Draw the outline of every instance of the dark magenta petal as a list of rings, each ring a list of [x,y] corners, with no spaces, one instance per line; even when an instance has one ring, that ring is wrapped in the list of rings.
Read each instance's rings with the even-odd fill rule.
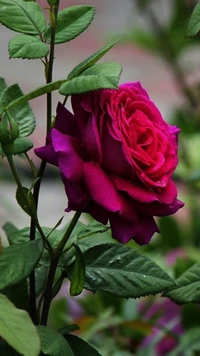
[[[181,208],[184,206],[184,205],[185,204],[177,199],[171,204],[160,204],[159,202],[155,202],[148,204],[145,205],[140,203],[136,203],[137,205],[137,210],[141,212],[145,212],[145,214],[149,215],[158,216],[162,216],[171,215],[175,213]]]
[[[34,149],[35,154],[40,158],[43,160],[44,160],[51,164],[58,166],[58,155],[54,150],[52,144],[51,144],[38,148]]]
[[[84,179],[88,189],[94,202],[98,204],[104,208],[109,211],[114,212],[120,211],[122,207],[120,197],[113,184],[104,171],[96,164],[92,162],[86,162],[84,165]]]
[[[143,187],[130,182],[126,180],[116,176],[114,176],[113,175],[112,180],[116,188],[121,191],[127,193],[127,195],[136,200],[143,203],[149,203],[154,201],[158,201],[158,199],[156,195],[153,191],[147,190],[143,185]]]
[[[91,117],[88,119],[84,129],[83,136],[83,144],[88,155],[91,159],[91,160],[95,160],[95,162],[100,163],[102,158],[102,150],[100,138],[97,128],[96,123],[95,117],[91,113]]]
[[[78,141],[73,137],[65,135],[64,135],[55,129],[53,129],[52,132],[52,143],[54,147],[55,152],[59,153],[58,163],[61,171],[67,179],[74,182],[79,181],[83,179],[83,173],[84,163],[77,152],[80,149]]]
[[[71,210],[83,212],[87,212],[87,207],[90,200],[90,196],[89,195],[86,187],[84,183],[82,182],[71,182],[67,180],[63,174],[61,174],[62,179],[65,187],[66,194],[68,198],[68,206],[66,209],[67,212],[71,211]]]
[[[107,224],[109,216],[108,211],[107,211],[103,208],[97,204],[93,201],[90,201],[87,207],[87,212],[96,220],[104,224],[104,225]]]
[[[56,129],[64,134],[66,134],[72,136],[78,136],[79,134],[79,130],[76,121],[75,116],[63,105],[59,102],[57,108],[57,112],[56,119],[54,127]]]
[[[155,232],[159,232],[159,230],[153,218],[148,216],[141,215],[137,222],[131,222],[127,221],[122,218],[117,214],[112,214],[109,219],[110,221],[112,233],[113,238],[118,240],[118,241],[122,243],[126,243],[132,239],[136,241],[139,245],[148,244],[150,240]]]
[[[102,137],[102,143],[103,155],[102,164],[106,171],[115,175],[119,175],[125,177],[130,177],[132,173],[132,168],[128,161],[126,159],[123,152],[122,147],[122,143],[114,139],[110,134],[108,130],[105,125],[105,128]]]

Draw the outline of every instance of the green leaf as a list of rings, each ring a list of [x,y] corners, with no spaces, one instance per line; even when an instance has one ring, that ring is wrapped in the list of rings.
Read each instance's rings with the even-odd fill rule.
[[[161,247],[163,248],[174,249],[179,247],[180,245],[181,247],[182,239],[182,235],[180,229],[180,227],[178,223],[175,218],[171,216],[167,216],[159,219],[159,226],[161,233],[162,238]]]
[[[24,153],[28,151],[33,147],[33,143],[29,140],[23,137],[21,138],[17,138],[14,142],[13,154],[15,155]]]
[[[71,332],[75,331],[80,330],[79,326],[76,324],[70,324],[72,325],[68,325],[63,327],[58,330],[58,332],[62,334],[63,335],[65,335]]]
[[[3,224],[3,229],[4,229],[7,235],[8,240],[10,245],[18,244],[20,243],[27,242],[29,239],[30,231],[30,227],[26,227],[20,230],[18,229],[12,231],[12,227],[11,229],[8,225],[7,227],[7,222],[4,226]],[[36,232],[36,238],[38,238],[40,236],[38,232]]]
[[[18,244],[13,245],[3,249],[2,255],[0,257],[0,269],[1,273],[0,280],[0,290],[16,284],[29,276],[31,272],[37,264],[40,258],[43,249],[43,245],[41,240],[33,240],[35,241],[30,241]]]
[[[85,281],[85,263],[82,252],[78,245],[74,244],[75,250],[75,255],[76,257],[73,268],[72,277],[70,287],[70,294],[73,296],[79,295],[82,291],[84,287]]]
[[[176,284],[172,289],[171,287],[169,291],[165,293],[165,295],[177,303],[182,304],[190,302],[199,303],[200,297],[200,263],[196,263],[184,273],[177,279],[175,280]]]
[[[75,356],[75,355],[70,347],[68,343],[62,335],[56,331],[44,326],[38,326],[37,329],[40,337],[41,343],[41,349],[43,353],[43,354],[51,356]]]
[[[157,265],[147,257],[129,247],[119,244],[103,244],[92,247],[83,254],[85,260],[86,270],[86,281],[85,288],[95,292],[98,290],[108,292],[117,296],[127,298],[136,298],[151,294],[159,293],[174,285],[174,281]]]
[[[9,237],[9,236],[13,234],[14,233],[18,232],[19,230],[14,224],[10,222],[6,222],[2,227],[5,232],[9,242],[10,244]]]
[[[25,279],[20,282],[12,286],[6,288],[2,290],[2,294],[6,295],[7,297],[17,308],[22,309],[28,311],[29,309],[29,297],[27,281],[26,279]]]
[[[23,137],[24,138],[17,138],[13,143],[13,154],[16,155],[24,153],[31,149],[33,147],[33,143],[29,140]],[[1,144],[0,147],[0,154],[3,158],[5,155],[5,154],[2,149]]]
[[[64,43],[69,41],[73,39],[82,33],[89,26],[92,21],[94,17],[95,11],[95,6],[79,5],[75,5],[77,6],[72,6],[64,9],[58,12],[55,39],[55,43],[59,44],[60,43]],[[51,35],[51,27],[49,27],[45,33],[45,39],[50,43]]]
[[[41,40],[39,37],[21,34],[19,34],[10,40],[8,48],[10,58],[14,58],[31,59],[42,58],[49,54],[49,49],[47,45],[43,42]]]
[[[117,87],[119,82],[119,80],[122,70],[122,68],[120,64],[116,62],[103,62],[105,63],[96,64],[86,69],[81,75],[81,76],[90,75],[101,75],[107,78],[113,85]]]
[[[187,330],[196,327],[200,327],[200,310],[199,305],[193,303],[189,303],[184,305],[183,305],[181,309],[181,320],[184,330]]]
[[[32,91],[27,94],[21,96],[9,102],[3,109],[1,105],[0,106],[0,110],[1,110],[0,114],[4,113],[2,112],[10,111],[10,109],[13,109],[19,106],[21,106],[28,102],[30,100],[32,100],[38,97],[56,90],[58,90],[61,85],[62,84],[66,81],[64,80],[57,80],[59,81],[52,82],[44,85]]]
[[[168,356],[177,356],[181,355],[188,356],[192,356],[194,351],[200,351],[200,328],[192,328],[192,329],[185,333],[181,337],[178,345],[173,351],[168,353]]]
[[[35,120],[33,112],[29,104],[30,103],[25,102],[27,103],[20,104],[16,107],[11,108],[5,114],[6,115],[10,115],[14,120],[18,122],[19,126],[19,137],[22,137],[30,135],[34,130],[35,128]],[[20,88],[18,84],[13,84],[5,89],[0,99],[0,105],[4,107],[9,105],[12,101],[21,97],[24,95]]]
[[[199,0],[195,7],[190,18],[187,31],[187,36],[190,37],[194,36],[199,32],[200,28],[200,2]]]
[[[40,267],[35,268],[35,273],[36,289],[36,298],[41,293],[46,283],[48,275],[48,270],[47,268],[43,266],[38,266]]]
[[[113,239],[112,238],[108,231],[103,230],[105,231],[101,231],[86,233],[85,231],[85,236],[78,236],[78,242],[77,242],[82,251],[83,252],[92,247],[103,243],[117,243],[117,241]]]
[[[83,356],[101,356],[99,352],[93,347],[85,341],[82,339],[74,335],[69,335],[69,334],[65,336],[65,338],[69,344],[74,353],[74,355]]]
[[[6,296],[0,294],[0,336],[19,353],[24,356],[38,356],[40,351],[40,340],[36,328],[32,322],[27,312],[16,308],[7,298]]]
[[[0,77],[0,97],[5,89],[6,89],[7,85],[4,79],[5,78]]]
[[[87,58],[83,61],[78,64],[69,74],[67,78],[69,80],[74,78],[80,75],[83,71],[92,66],[104,56],[119,40],[118,38],[117,40],[106,46],[102,48]]]
[[[24,195],[21,191],[21,188],[18,187],[16,193],[16,199],[21,208],[30,216],[32,216],[32,211],[28,200],[27,195],[29,191],[28,188],[24,187],[22,187],[23,189]]]
[[[64,95],[68,95],[79,94],[83,93],[100,89],[117,89],[117,84],[116,86],[107,78],[102,75],[82,75],[80,76],[62,84],[59,90],[60,94]]]
[[[37,34],[41,34],[45,31],[46,27],[46,21],[43,13],[38,3],[32,2],[26,2],[22,0],[0,0],[0,9],[1,7],[0,16],[0,23],[14,31],[29,34],[35,35]]]

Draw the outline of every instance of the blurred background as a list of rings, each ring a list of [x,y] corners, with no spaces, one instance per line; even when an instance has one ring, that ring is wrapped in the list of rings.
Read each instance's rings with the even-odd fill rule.
[[[181,128],[179,156],[179,165],[174,176],[179,188],[179,196],[185,203],[185,207],[177,213],[175,217],[166,217],[158,220],[162,235],[153,237],[151,245],[139,249],[148,255],[169,272],[173,277],[177,277],[195,262],[200,262],[200,194],[200,76],[200,35],[193,38],[186,38],[186,32],[190,16],[198,0],[89,0],[69,1],[61,0],[60,7],[84,4],[96,5],[96,16],[88,30],[71,42],[57,46],[55,63],[54,80],[63,79],[74,66],[113,39],[121,37],[120,42],[102,60],[121,62],[123,69],[121,83],[128,81],[140,81],[160,110],[165,120]],[[188,304],[182,308],[163,298],[157,299],[152,297],[142,300],[122,300],[100,293],[93,297],[88,293],[78,298],[66,299],[68,288],[67,283],[58,296],[52,308],[51,319],[52,326],[60,327],[72,322],[79,324],[83,337],[98,347],[103,356],[154,355],[168,355],[180,342],[182,336],[195,327],[200,327],[200,311],[198,306]],[[41,61],[9,60],[7,46],[14,33],[1,26],[0,31],[1,52],[0,63],[0,76],[4,77],[9,85],[18,82],[25,93],[44,83],[44,69]],[[39,210],[42,225],[53,227],[62,215],[67,203],[57,171],[51,168],[47,172],[42,187]],[[28,219],[15,203],[15,188],[5,161],[0,161],[0,228],[6,220],[12,220],[20,229],[28,224]],[[44,143],[45,135],[45,98],[41,97],[31,102],[37,121],[37,128],[31,137],[36,147]],[[25,182],[29,180],[29,173],[24,161],[21,157],[18,161],[18,166]],[[54,113],[58,100],[61,100],[58,94],[54,94]],[[36,165],[39,164],[33,152],[29,153]],[[46,8],[46,1],[38,0],[42,7]],[[49,11],[44,10],[47,17]],[[139,248],[133,244],[134,248]]]

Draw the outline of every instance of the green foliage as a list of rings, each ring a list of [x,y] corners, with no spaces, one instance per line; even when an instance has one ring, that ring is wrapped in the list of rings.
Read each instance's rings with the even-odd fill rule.
[[[41,343],[41,349],[44,355],[55,356],[75,356],[75,355],[72,350],[68,343],[62,335],[56,331],[44,326],[38,326],[37,329],[40,337]]]
[[[5,89],[6,89],[7,85],[4,78],[0,77],[0,97]]]
[[[79,246],[75,244],[74,243],[75,251],[75,256],[76,258],[73,267],[72,277],[70,287],[70,294],[73,296],[79,295],[82,291],[84,287],[85,281],[85,263],[83,255],[81,250]]]
[[[56,28],[55,43],[59,44],[60,43],[64,43],[69,41],[73,39],[82,33],[89,26],[92,21],[94,17],[95,11],[95,7],[91,6],[81,5],[73,6],[64,9],[58,12],[57,23]],[[44,35],[47,42],[50,42],[51,38],[51,27],[49,26]]]
[[[86,268],[86,281],[85,288],[95,292],[98,290],[108,292],[117,296],[127,298],[136,298],[147,295],[161,292],[174,285],[174,281],[157,265],[147,257],[128,247],[120,244],[101,244],[93,247],[84,252],[84,256]]]
[[[188,23],[187,36],[190,37],[194,36],[199,32],[200,28],[200,2],[199,0],[195,7],[190,18],[189,25]]]
[[[66,335],[65,334],[65,338],[69,344],[74,353],[74,355],[83,356],[100,356],[99,352],[89,344],[80,338],[74,335],[68,335],[70,334]]]
[[[119,40],[118,38],[117,40],[106,46],[102,48],[93,54],[91,55],[83,61],[81,62],[75,67],[73,69],[69,74],[67,78],[69,80],[74,78],[78,76],[83,73],[86,69],[92,66],[104,56]]]
[[[35,120],[33,112],[28,102],[20,104],[17,107],[11,108],[3,115],[10,117],[12,117],[19,125],[19,137],[29,136],[34,130],[35,128]],[[13,84],[5,89],[2,94],[0,100],[0,106],[3,108],[7,106],[13,101],[21,97],[23,97],[23,93],[18,84]]]
[[[22,34],[18,34],[10,40],[8,49],[10,58],[34,59],[38,58],[42,58],[48,55],[49,51],[49,49],[47,45],[43,42],[41,40],[39,37]]]
[[[21,32],[26,34],[30,34],[34,35],[41,34],[45,31],[46,27],[46,21],[43,13],[38,3],[34,2],[28,2],[21,0],[0,0],[0,6],[1,10],[0,13],[0,23],[12,30],[17,32]]]
[[[18,230],[12,223],[8,222],[3,225],[4,232],[5,231],[10,245],[19,244],[19,243],[28,242],[30,233],[30,228],[28,227]],[[36,238],[40,237],[39,236],[38,232],[36,235]]]
[[[190,329],[194,327],[200,326],[200,310],[199,305],[191,303],[189,303],[182,306],[181,314],[181,318],[183,326],[185,330]]]
[[[182,237],[180,229],[180,227],[174,218],[170,216],[168,216],[161,218],[159,221],[159,227],[161,232],[162,238],[161,243],[162,247],[165,247],[173,249],[178,247],[181,245],[182,241]]]
[[[13,111],[14,107],[18,112],[18,108],[17,110],[16,107],[20,107],[25,104],[29,101],[43,95],[59,89],[59,87],[66,81],[64,80],[57,80],[59,81],[52,82],[48,84],[46,84],[30,92],[29,93],[18,97],[12,101],[9,101],[8,105],[4,107],[1,111],[9,111],[12,109]]]
[[[28,199],[28,195],[29,193],[32,194],[27,187],[22,187],[23,191],[22,193],[21,188],[18,187],[16,193],[16,199],[21,208],[29,215],[31,216],[33,215],[33,211],[30,205],[30,203]],[[33,199],[33,204],[35,205],[35,203]],[[33,207],[35,210],[35,206]]]
[[[42,240],[36,240],[34,241],[30,241],[17,244],[4,248],[2,253],[0,257],[0,268],[1,272],[0,281],[0,291],[8,287],[16,284],[23,280],[29,276],[31,272],[37,264],[41,256],[43,248]]]
[[[13,149],[12,153],[15,155],[18,155],[24,153],[28,151],[33,147],[33,143],[29,140],[23,137],[24,138],[17,138],[13,143]],[[0,154],[3,158],[5,155],[5,154],[0,144]]]
[[[23,356],[39,356],[40,348],[40,340],[36,328],[32,322],[27,312],[16,308],[4,295],[0,294],[0,335],[3,339]]]
[[[67,95],[78,94],[90,91],[101,89],[117,89],[121,72],[121,67],[118,63],[112,62],[110,63],[104,63],[97,65],[95,65],[82,72],[81,75],[61,85],[59,92],[63,95]]]
[[[2,290],[2,294],[6,295],[6,296],[17,308],[25,310],[28,312],[29,308],[29,301],[28,284],[26,279],[25,279],[20,282],[14,285],[10,286],[5,289]]]
[[[182,304],[190,302],[199,303],[200,293],[200,281],[199,277],[200,273],[200,263],[196,263],[179,277],[175,282],[176,282],[176,286],[171,288],[170,289],[165,295],[177,303]]]
[[[48,274],[48,269],[44,266],[38,266],[35,270],[36,293],[36,297],[40,295],[40,294],[43,290],[44,289]]]
[[[12,242],[10,242],[9,237],[11,235],[19,231],[19,230],[14,224],[10,222],[6,222],[2,227],[6,234],[8,239],[9,243],[12,244]]]
[[[181,335],[180,341],[178,345],[172,352],[168,353],[168,356],[179,356],[180,354],[184,354],[184,356],[192,356],[194,355],[194,351],[200,351],[200,337],[199,339],[200,333],[200,328],[194,328],[186,332],[182,337]]]

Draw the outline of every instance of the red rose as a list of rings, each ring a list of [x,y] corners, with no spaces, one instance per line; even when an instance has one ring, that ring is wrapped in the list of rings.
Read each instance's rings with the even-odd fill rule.
[[[68,199],[68,207],[66,211],[73,210],[77,211],[88,212],[97,220],[105,224],[110,221],[113,237],[121,242],[125,243],[131,239],[142,245],[149,242],[153,234],[159,231],[153,217],[173,214],[184,205],[177,198],[177,189],[171,178],[178,161],[177,154],[177,136],[180,130],[176,127],[167,124],[145,90],[141,87],[140,82],[122,84],[118,90],[103,90],[72,96],[73,115],[59,103],[57,110],[57,116],[55,126],[50,132],[47,138],[47,145],[35,150],[37,155],[48,162],[59,167]]]

